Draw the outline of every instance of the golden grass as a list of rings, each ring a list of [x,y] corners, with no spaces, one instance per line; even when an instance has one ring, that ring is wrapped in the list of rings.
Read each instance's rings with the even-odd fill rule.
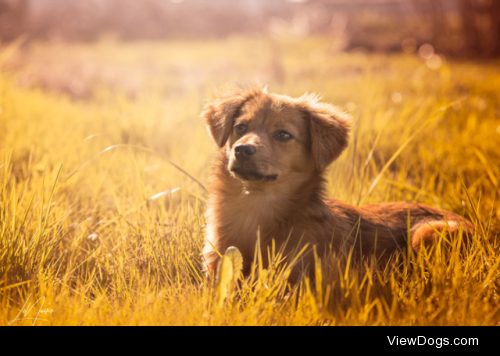
[[[36,325],[500,325],[500,261],[497,236],[500,208],[493,200],[500,192],[500,69],[496,64],[446,63],[438,70],[432,70],[418,57],[336,53],[325,39],[279,42],[256,38],[232,38],[224,40],[123,44],[108,41],[90,45],[59,45],[35,44],[17,51],[0,73],[0,313],[0,326],[14,321],[27,301],[40,301],[24,318],[35,318],[41,306],[47,313],[39,315]],[[198,118],[204,99],[211,96],[215,85],[270,83],[270,90],[295,96],[314,91],[352,111],[357,122],[350,148],[328,173],[330,195],[353,204],[403,200],[424,203],[458,212],[473,220],[479,231],[463,254],[459,245],[445,241],[418,256],[400,254],[385,268],[351,262],[346,269],[340,261],[346,256],[319,256],[316,269],[317,287],[305,279],[290,292],[286,287],[286,267],[278,263],[224,296],[202,277],[200,252],[203,241],[205,190],[170,164],[169,159],[205,184],[215,150]],[[11,323],[32,326],[32,319]]]

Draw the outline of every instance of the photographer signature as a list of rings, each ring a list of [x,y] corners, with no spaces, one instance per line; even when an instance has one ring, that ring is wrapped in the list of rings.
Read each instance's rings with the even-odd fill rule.
[[[50,320],[42,319],[41,320],[40,316],[45,316],[53,313],[54,311],[51,309],[44,309],[46,299],[45,297],[39,298],[34,304],[29,304],[31,299],[32,295],[30,295],[19,313],[16,318],[8,323],[9,326],[13,325],[15,322],[19,321],[32,320],[33,322],[32,326],[36,325],[37,321],[43,321],[47,322]],[[35,318],[27,318],[34,309],[36,311],[35,307],[39,308]]]

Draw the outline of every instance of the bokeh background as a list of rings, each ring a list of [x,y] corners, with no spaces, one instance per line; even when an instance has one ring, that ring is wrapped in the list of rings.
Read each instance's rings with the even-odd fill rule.
[[[47,315],[48,325],[500,325],[500,149],[500,1],[489,0],[0,0],[0,326],[12,322],[30,295],[46,298],[54,313]],[[435,250],[417,255],[399,253],[382,269],[372,260],[346,267],[344,256],[330,254],[317,261],[318,285],[305,278],[288,294],[286,274],[281,273],[279,263],[226,296],[203,275],[204,216],[210,167],[217,150],[198,117],[207,99],[213,98],[216,89],[269,84],[269,91],[295,96],[314,91],[351,114],[354,122],[349,148],[326,172],[328,195],[354,205],[394,201],[424,203],[469,217],[477,229],[468,249],[444,238]]]
[[[167,76],[153,47],[145,48],[147,42],[183,44],[184,48],[195,48],[204,41],[229,41],[222,50],[234,51],[230,44],[232,38],[240,37],[267,40],[265,49],[260,48],[262,56],[253,51],[256,61],[267,61],[267,69],[246,67],[247,72],[232,73],[234,84],[283,84],[287,75],[283,66],[286,59],[278,45],[284,40],[302,44],[313,38],[322,38],[329,55],[343,53],[414,54],[425,59],[430,68],[439,69],[445,60],[490,61],[500,57],[500,2],[492,0],[67,0],[0,0],[0,37],[4,44],[17,40],[23,45],[6,65],[13,70],[32,68],[20,81],[26,85],[35,84],[44,88],[63,92],[73,97],[88,98],[98,85],[122,89],[133,95],[151,81],[147,76],[158,78]],[[182,75],[189,80],[209,83],[201,72],[210,65],[192,67],[179,60],[176,70],[187,72]],[[117,55],[127,44],[142,43],[127,52],[141,62],[126,67],[110,57],[129,57],[124,53]],[[101,55],[83,54],[83,44],[106,43],[100,49],[116,47],[116,51],[99,51],[96,46],[92,51]],[[217,60],[214,49],[211,54],[212,65],[231,70],[220,52]],[[228,84],[221,80],[214,85]],[[45,47],[33,45],[45,43]],[[167,45],[155,47],[165,49]],[[305,88],[314,91],[319,89]]]
[[[493,0],[67,0],[0,0],[0,35],[3,39],[11,40],[22,34],[28,34],[32,38],[54,41],[94,41],[107,32],[123,40],[165,39],[203,37],[221,37],[233,34],[255,34],[307,36],[312,35],[323,35],[340,40],[342,49],[388,52],[411,51],[421,44],[430,43],[441,53],[456,57],[477,57],[488,58],[500,56],[500,4]]]

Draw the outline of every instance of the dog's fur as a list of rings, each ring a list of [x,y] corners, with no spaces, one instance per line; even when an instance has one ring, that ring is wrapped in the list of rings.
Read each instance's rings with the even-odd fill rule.
[[[298,99],[267,93],[267,89],[256,89],[247,91],[239,90],[219,95],[217,99],[206,106],[202,114],[202,118],[212,138],[221,149],[213,169],[207,215],[207,240],[204,253],[208,273],[216,273],[219,257],[218,252],[223,253],[231,246],[237,247],[244,256],[245,273],[249,273],[259,232],[262,247],[270,246],[274,239],[278,247],[286,245],[285,253],[291,253],[299,244],[315,246],[320,254],[329,244],[338,250],[343,247],[367,254],[388,255],[399,249],[407,248],[408,220],[410,216],[412,247],[417,253],[422,243],[429,245],[437,235],[435,231],[452,233],[462,229],[467,233],[473,230],[472,224],[458,215],[428,206],[409,203],[385,203],[354,207],[336,200],[324,198],[325,169],[338,158],[348,145],[350,117],[333,106],[323,103],[314,95],[306,95]],[[240,145],[251,145],[257,151],[243,161],[237,147],[249,147]],[[283,130],[292,135],[291,139],[286,140],[276,139]],[[235,132],[242,124],[247,126],[246,133]]]

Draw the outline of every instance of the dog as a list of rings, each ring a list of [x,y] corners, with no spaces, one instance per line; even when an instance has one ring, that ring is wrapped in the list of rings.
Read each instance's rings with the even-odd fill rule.
[[[263,87],[249,90],[238,89],[221,94],[204,108],[201,117],[211,137],[220,149],[215,161],[210,181],[206,218],[206,243],[203,253],[208,275],[215,275],[220,257],[229,247],[236,247],[241,251],[244,261],[244,274],[249,275],[259,235],[265,263],[268,249],[274,241],[275,246],[284,248],[285,255],[293,252],[299,246],[315,246],[319,255],[332,245],[337,251],[345,247],[363,255],[388,255],[408,247],[408,222],[410,222],[411,246],[417,254],[423,243],[428,247],[439,233],[453,234],[461,230],[470,234],[474,229],[471,223],[459,215],[428,206],[411,203],[384,203],[355,207],[334,199],[325,199],[325,171],[342,153],[348,147],[351,119],[348,115],[330,104],[322,103],[317,96],[307,94],[297,99],[282,95],[268,93]],[[294,272],[296,278],[300,270]]]

